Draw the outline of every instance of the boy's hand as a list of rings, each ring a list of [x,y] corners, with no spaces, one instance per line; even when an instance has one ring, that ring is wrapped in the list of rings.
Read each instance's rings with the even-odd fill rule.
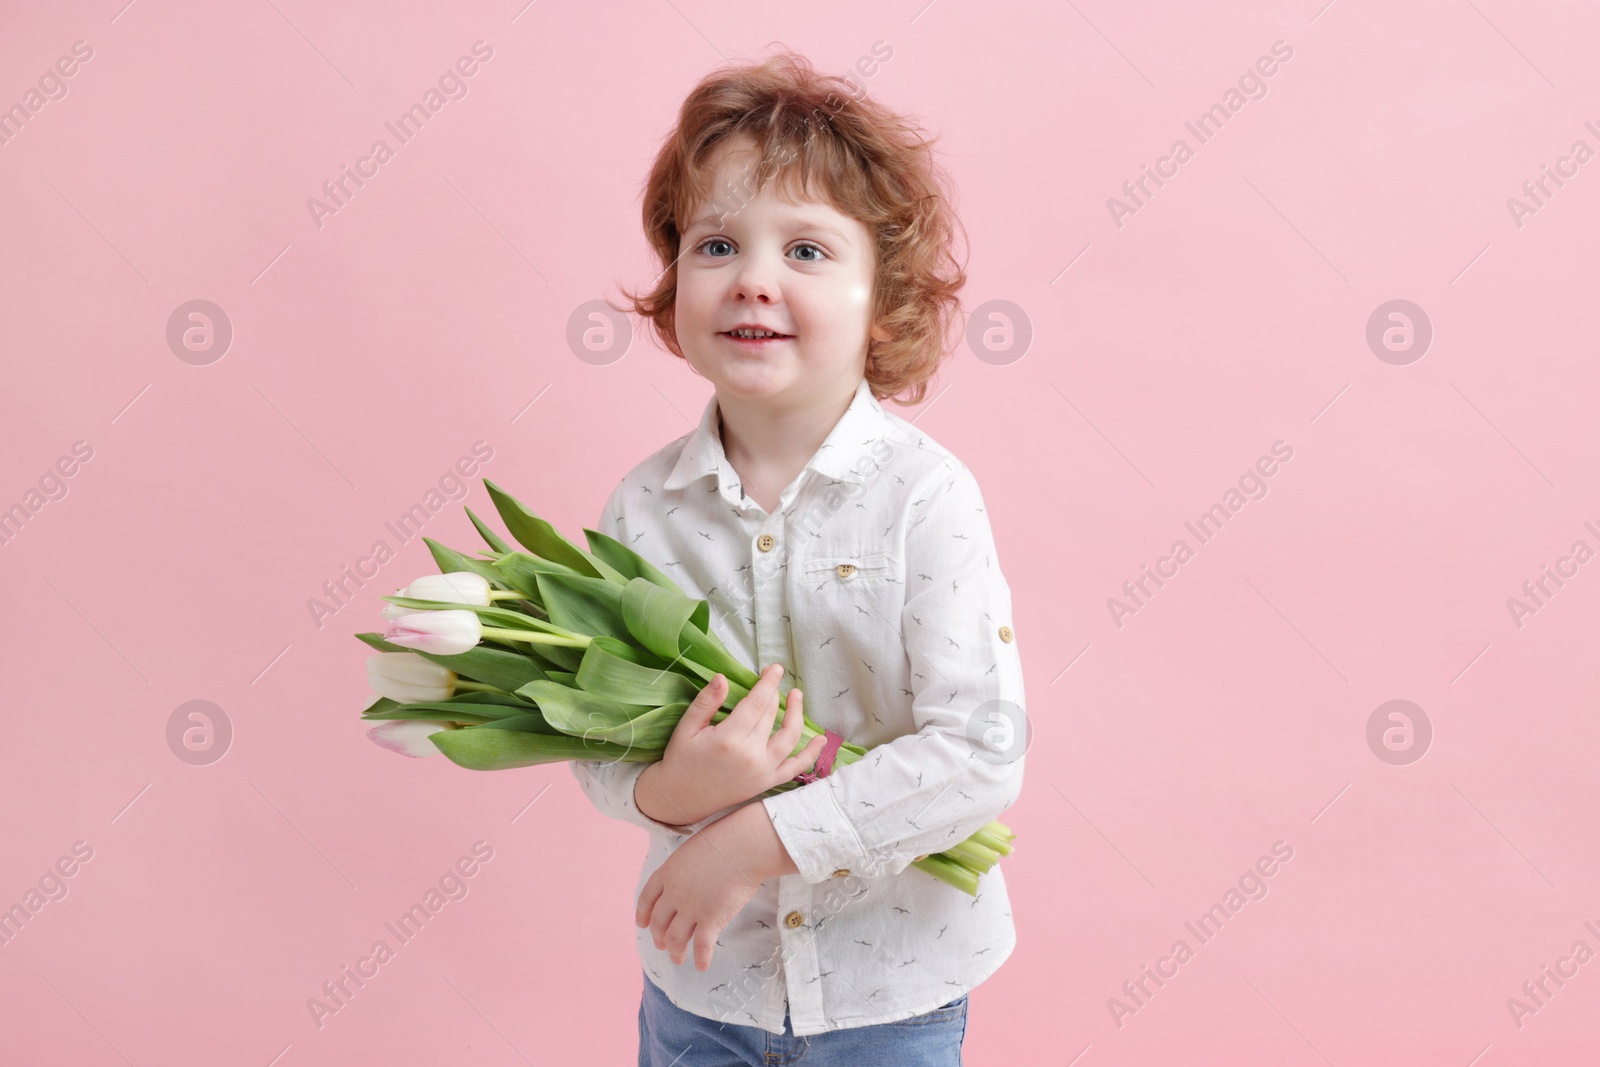
[[[646,882],[636,905],[636,926],[649,928],[656,947],[667,952],[676,965],[686,961],[691,939],[696,970],[708,970],[720,931],[748,904],[765,880],[799,871],[782,843],[763,804],[751,804],[704,828],[675,850]]]
[[[651,783],[668,799],[666,823],[685,826],[730,806],[744,802],[801,773],[815,761],[827,741],[825,735],[816,736],[798,755],[790,755],[800,740],[803,723],[803,694],[797,688],[789,692],[782,727],[774,734],[782,666],[775,663],[765,668],[756,684],[723,721],[713,726],[710,721],[727,696],[727,680],[719,673],[694,699],[675,728]]]

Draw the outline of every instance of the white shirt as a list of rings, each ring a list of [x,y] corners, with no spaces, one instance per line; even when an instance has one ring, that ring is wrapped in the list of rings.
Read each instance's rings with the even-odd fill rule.
[[[782,1034],[786,1009],[796,1036],[902,1020],[952,1002],[996,971],[1016,945],[1002,862],[981,877],[976,899],[908,864],[954,845],[1002,814],[1022,790],[1024,691],[1007,587],[976,480],[961,462],[916,427],[883,409],[863,379],[847,411],[769,516],[743,489],[721,445],[719,407],[713,394],[698,427],[633,467],[608,498],[598,527],[662,569],[691,597],[708,600],[714,634],[752,670],[782,662],[781,691],[802,688],[806,715],[874,752],[816,782],[761,800],[800,873],[767,880],[718,937],[709,970],[695,970],[692,949],[681,965],[656,948],[649,928],[635,929],[643,968],[676,1006],[698,1015]],[[645,764],[574,761],[568,765],[599,810],[652,832],[636,892],[687,836],[640,813],[632,793]],[[1010,735],[994,708],[1012,708]],[[684,828],[692,833],[742,804]]]

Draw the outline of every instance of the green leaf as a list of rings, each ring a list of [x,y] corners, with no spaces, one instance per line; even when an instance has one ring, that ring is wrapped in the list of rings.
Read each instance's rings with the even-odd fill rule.
[[[362,714],[364,719],[416,719],[468,721],[491,721],[503,718],[536,713],[538,709],[529,702],[512,695],[475,692],[456,695],[453,699],[445,701],[398,704],[392,708]]]
[[[515,551],[504,554],[492,564],[497,574],[497,580],[527,594],[528,599],[544,610],[537,582],[539,575],[547,573],[557,573],[567,575],[576,574],[571,568],[545,560],[526,552]]]
[[[423,538],[442,574],[465,571],[477,574],[493,583],[501,580],[488,562],[470,558],[428,537]]]
[[[510,551],[510,546],[476,516],[469,507],[464,507],[470,519],[480,534],[490,546],[490,548],[502,553]]]
[[[475,723],[484,723],[496,721],[495,717],[483,714],[479,711],[460,709],[430,708],[417,705],[409,705],[400,709],[362,715],[363,720],[406,720]]]
[[[546,672],[526,656],[518,652],[503,651],[480,645],[461,654],[443,655],[421,652],[390,643],[377,633],[362,633],[354,635],[378,651],[393,652],[413,652],[423,658],[453,671],[462,676],[511,692],[530,681],[546,677]]]
[[[556,729],[568,735],[579,737],[590,736],[595,730],[607,730],[654,709],[649,705],[625,703],[556,682],[546,680],[531,682],[517,691],[517,697],[535,703],[547,721]]]
[[[554,728],[542,714],[534,713],[510,716],[481,724],[485,728],[503,729],[554,736],[565,736],[563,732]]]
[[[593,636],[603,635],[627,641],[630,636],[622,608],[622,588],[606,580],[578,575],[547,573],[537,576],[538,589],[552,624],[571,631]]]
[[[452,762],[469,769],[489,771],[577,760],[591,760],[635,762],[655,762],[662,753],[602,743],[589,744],[578,738],[476,726],[433,734],[430,739]]]
[[[632,578],[620,591],[621,613],[627,630],[641,645],[668,661],[677,658],[682,650],[681,635],[691,620],[702,627],[709,622],[709,608],[706,601],[692,599],[681,593],[674,593],[643,578]]]
[[[380,696],[361,713],[364,717],[371,714],[388,711],[403,705],[389,698]]]
[[[550,523],[534,514],[517,500],[485,477],[483,481],[495,506],[512,537],[535,555],[569,567],[583,575],[620,582],[624,579],[615,569],[589,552],[579,549],[559,533]]]
[[[594,725],[580,732],[580,736],[592,741],[608,742],[628,747],[664,751],[677,725],[689,705],[688,701],[680,701],[657,708],[646,709],[643,713],[607,726]],[[563,728],[564,733],[574,732]]]
[[[584,528],[583,532],[592,554],[615,569],[625,581],[635,578],[643,578],[668,590],[682,594],[681,588],[668,576],[639,554],[603,532]]]
[[[466,610],[476,613],[484,623],[493,626],[550,633],[556,630],[551,624],[534,616],[506,608],[425,599],[392,595],[381,598],[402,607],[418,610]]]
[[[683,675],[663,667],[637,662],[643,653],[613,638],[595,637],[585,653],[577,673],[578,686],[587,691],[622,703],[641,704],[658,707],[679,701],[692,701],[700,688]]]

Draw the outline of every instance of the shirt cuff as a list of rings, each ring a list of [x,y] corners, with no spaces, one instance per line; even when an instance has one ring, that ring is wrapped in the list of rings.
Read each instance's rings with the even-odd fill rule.
[[[805,882],[813,884],[853,875],[871,877],[880,873],[877,863],[865,847],[855,829],[838,804],[829,778],[825,778],[762,800],[777,833]]]

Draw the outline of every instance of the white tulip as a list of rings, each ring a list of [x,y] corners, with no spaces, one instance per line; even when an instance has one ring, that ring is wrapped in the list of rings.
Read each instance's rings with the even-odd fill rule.
[[[456,687],[455,673],[412,652],[377,652],[366,657],[369,686],[379,695],[403,704],[446,701],[454,695]]]
[[[490,582],[481,575],[471,572],[450,572],[421,576],[403,589],[397,590],[395,595],[412,598],[477,606],[488,606],[492,603]],[[388,604],[383,611],[384,617],[392,620],[403,614],[417,609]]]

